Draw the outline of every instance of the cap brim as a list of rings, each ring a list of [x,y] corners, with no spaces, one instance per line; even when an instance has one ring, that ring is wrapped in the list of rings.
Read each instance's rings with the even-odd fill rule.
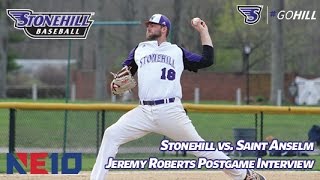
[[[150,21],[146,21],[144,22],[145,26],[146,26],[151,23],[154,24],[163,25],[161,24]]]

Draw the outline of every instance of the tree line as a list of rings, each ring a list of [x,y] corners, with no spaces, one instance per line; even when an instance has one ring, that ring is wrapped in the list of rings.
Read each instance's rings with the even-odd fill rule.
[[[23,32],[13,29],[13,22],[5,15],[5,8],[29,8],[35,11],[84,11],[95,12],[94,20],[99,21],[130,21],[137,20],[143,22],[138,26],[125,26],[121,27],[111,26],[92,27],[86,40],[74,40],[72,46],[72,59],[78,59],[76,69],[83,70],[95,70],[97,75],[96,84],[102,85],[108,72],[118,70],[131,49],[135,47],[139,42],[144,40],[145,29],[143,24],[153,13],[161,13],[167,15],[172,21],[172,30],[169,40],[192,51],[201,53],[201,47],[198,34],[190,25],[190,20],[194,17],[199,17],[206,21],[214,42],[216,65],[205,70],[216,72],[235,72],[246,73],[248,66],[250,73],[257,72],[269,72],[275,76],[273,80],[276,85],[273,91],[282,87],[283,79],[283,73],[292,72],[302,75],[319,75],[320,58],[319,44],[320,40],[319,21],[287,20],[279,21],[269,16],[267,9],[304,10],[318,10],[320,2],[316,0],[311,0],[307,3],[297,0],[275,0],[265,1],[241,0],[237,1],[227,0],[205,0],[201,1],[191,0],[186,1],[178,0],[163,1],[159,0],[100,0],[84,1],[72,0],[68,1],[58,0],[53,3],[49,1],[42,3],[38,0],[31,1],[27,0],[12,2],[8,0],[1,0],[0,53],[0,96],[5,98],[6,75],[11,69],[7,70],[9,52],[15,51],[15,57],[28,59],[43,58],[66,59],[68,48],[66,40],[32,40],[28,38],[21,38]],[[258,4],[263,5],[262,16],[258,24],[252,26],[244,25],[242,16],[237,11],[237,4]],[[104,86],[96,87],[96,99],[104,99],[109,97],[104,92]],[[250,47],[250,54],[248,58],[244,55],[244,47]]]

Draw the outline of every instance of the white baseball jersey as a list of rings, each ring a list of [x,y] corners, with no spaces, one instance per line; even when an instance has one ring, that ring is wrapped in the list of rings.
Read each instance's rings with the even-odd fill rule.
[[[139,96],[140,100],[152,100],[165,99],[175,97],[181,99],[182,97],[182,90],[180,82],[181,75],[184,69],[188,69],[185,66],[191,66],[194,68],[189,69],[195,71],[201,67],[192,66],[191,63],[196,63],[200,64],[202,56],[192,53],[186,50],[168,42],[164,42],[159,45],[157,41],[146,41],[140,43],[135,49],[131,51],[128,58],[124,63],[124,65],[130,65],[134,64],[137,66],[138,78],[139,92]]]
[[[180,79],[183,69],[184,69],[182,55],[182,51],[179,47],[168,42],[163,42],[159,47],[157,41],[147,41],[139,44],[135,51],[134,60],[138,66],[138,73],[139,95],[140,100],[153,100],[169,98],[175,97],[182,98],[182,92],[180,83]]]

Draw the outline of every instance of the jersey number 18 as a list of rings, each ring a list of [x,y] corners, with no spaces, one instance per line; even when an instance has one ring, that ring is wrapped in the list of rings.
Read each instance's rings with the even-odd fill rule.
[[[168,69],[170,70],[166,71],[166,68],[161,69],[162,72],[161,79],[166,80],[166,79],[170,80],[174,80],[175,78],[175,76],[176,72],[172,69]]]

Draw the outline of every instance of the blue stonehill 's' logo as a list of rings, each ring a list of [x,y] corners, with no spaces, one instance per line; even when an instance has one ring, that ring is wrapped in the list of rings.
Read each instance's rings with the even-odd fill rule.
[[[94,21],[90,18],[94,15],[94,12],[35,12],[29,9],[7,9],[7,14],[14,22],[14,26],[16,29],[23,30],[27,36],[33,39],[86,39],[88,33],[91,26]]]
[[[238,12],[244,16],[244,23],[249,25],[253,25],[259,22],[260,18],[261,18],[261,14],[263,6],[261,5],[238,5],[237,8]]]

